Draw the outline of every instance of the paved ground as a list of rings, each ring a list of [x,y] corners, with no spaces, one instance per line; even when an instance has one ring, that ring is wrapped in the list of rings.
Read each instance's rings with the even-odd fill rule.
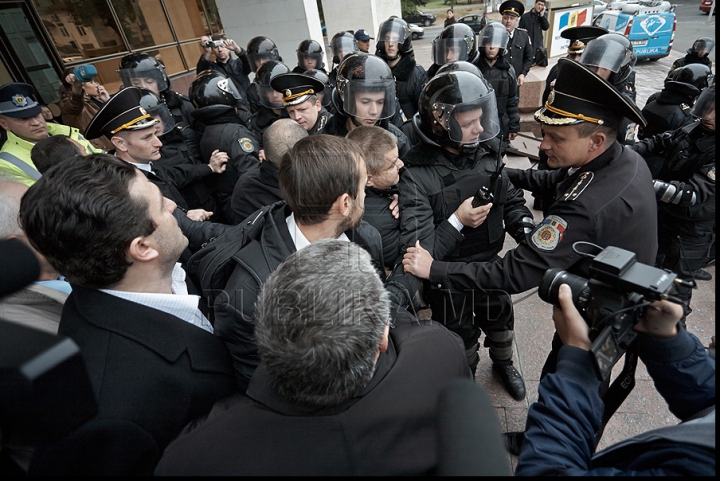
[[[525,378],[528,394],[525,400],[518,402],[508,395],[491,369],[491,363],[485,349],[481,347],[480,360],[476,378],[477,383],[487,389],[497,410],[503,431],[523,430],[529,405],[537,399],[537,390],[542,366],[549,351],[554,329],[551,317],[552,307],[539,299],[535,289],[530,291],[514,296],[516,326],[515,363]],[[643,365],[639,363],[636,379],[636,386],[628,398],[611,419],[599,446],[600,449],[620,440],[647,430],[676,423],[677,419],[670,413],[661,397],[656,391]],[[688,327],[706,346],[715,332],[715,265],[707,269],[713,276],[713,281],[699,283],[699,287],[694,293],[692,302],[693,312],[688,318]],[[648,96],[660,88],[671,63],[682,54],[674,53],[667,58],[656,62],[643,62],[637,66],[636,84],[638,92],[638,105],[643,106]],[[508,167],[527,168],[532,165],[527,157],[509,156],[504,159]],[[508,237],[506,243],[506,249],[515,247],[515,242]],[[532,197],[526,192],[527,205],[532,207]],[[537,222],[542,218],[541,212],[533,211]],[[514,469],[516,461],[514,456],[508,455]],[[622,360],[616,367],[615,374],[622,365]]]

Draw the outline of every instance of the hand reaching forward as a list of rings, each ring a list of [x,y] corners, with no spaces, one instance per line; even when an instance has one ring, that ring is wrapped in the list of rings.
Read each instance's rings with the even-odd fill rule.
[[[430,271],[433,259],[428,251],[421,247],[419,240],[417,240],[414,247],[409,247],[402,260],[404,271],[410,273],[421,279],[429,279]]]

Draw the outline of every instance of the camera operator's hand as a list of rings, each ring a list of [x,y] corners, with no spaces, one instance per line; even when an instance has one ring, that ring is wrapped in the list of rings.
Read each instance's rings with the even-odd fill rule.
[[[555,323],[555,328],[564,345],[574,346],[588,351],[592,345],[589,336],[589,326],[573,304],[571,288],[566,284],[562,284],[559,289],[558,294],[558,299],[561,307],[553,306],[553,319]]]
[[[464,226],[475,228],[481,225],[487,217],[493,204],[491,203],[473,209],[472,205],[473,197],[468,197],[458,208],[454,213],[460,222]]]
[[[227,49],[231,50],[237,54],[238,56],[242,55],[243,51],[242,47],[241,47],[232,39],[226,39],[225,41],[225,45]]]
[[[421,279],[429,279],[430,271],[433,259],[429,252],[420,245],[419,240],[417,240],[414,247],[409,247],[403,258],[402,264],[405,272],[412,274]]]
[[[655,302],[645,308],[645,312],[634,327],[635,331],[644,333],[656,337],[667,338],[674,337],[678,332],[678,322],[682,317],[684,312],[681,305],[668,301],[664,300]]]
[[[212,42],[211,38],[207,36],[203,36],[202,38],[201,36],[201,45],[205,50],[209,52],[211,49],[211,47],[207,45],[210,44]]]

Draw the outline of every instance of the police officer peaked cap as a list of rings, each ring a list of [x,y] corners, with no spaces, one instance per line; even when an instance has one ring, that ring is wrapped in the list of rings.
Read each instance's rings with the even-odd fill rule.
[[[584,65],[566,58],[560,58],[558,62],[558,75],[554,88],[551,92],[545,105],[534,113],[535,120],[546,125],[557,125],[561,126],[577,124],[583,122],[591,122],[601,125],[608,124],[615,125],[624,117],[643,126],[647,124],[640,110],[633,102],[623,95],[608,82]]]
[[[587,25],[567,28],[560,33],[561,37],[570,40],[570,44],[568,48],[568,54],[583,54],[586,45],[589,41],[609,32],[607,29],[600,27]]]
[[[273,89],[283,94],[283,102],[285,106],[298,105],[308,100],[310,96],[316,95],[324,90],[324,85],[320,80],[303,74],[293,73],[286,73],[275,76],[270,80],[270,84]]]
[[[109,139],[116,133],[122,130],[142,130],[156,125],[159,121],[152,117],[140,104],[142,92],[138,87],[127,87],[111,97],[93,118],[87,127],[84,134],[87,139],[95,139],[104,135]]]
[[[34,99],[35,93],[34,87],[26,83],[8,83],[0,87],[0,115],[4,115],[12,118],[24,119],[36,116],[41,113],[41,108],[37,101]]]
[[[501,4],[499,8],[499,12],[503,15],[507,14],[512,15],[519,17],[523,15],[525,9],[524,5],[520,1],[514,0],[507,0]]]

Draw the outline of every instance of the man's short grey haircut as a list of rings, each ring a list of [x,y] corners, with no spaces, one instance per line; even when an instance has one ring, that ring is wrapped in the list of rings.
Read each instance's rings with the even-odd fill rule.
[[[335,406],[357,395],[372,378],[377,353],[390,315],[390,299],[372,263],[370,255],[362,248],[351,242],[327,239],[315,242],[288,257],[267,280],[260,293],[256,307],[256,334],[260,357],[280,394],[288,400],[305,405],[324,407]]]
[[[263,148],[265,152],[265,159],[273,164],[277,166],[284,155],[293,148],[297,141],[309,135],[305,129],[292,119],[279,119],[272,124],[263,134]]]
[[[5,239],[14,236],[23,236],[24,232],[21,227],[18,219],[21,199],[9,192],[9,188],[23,185],[6,177],[0,177],[0,239]]]

